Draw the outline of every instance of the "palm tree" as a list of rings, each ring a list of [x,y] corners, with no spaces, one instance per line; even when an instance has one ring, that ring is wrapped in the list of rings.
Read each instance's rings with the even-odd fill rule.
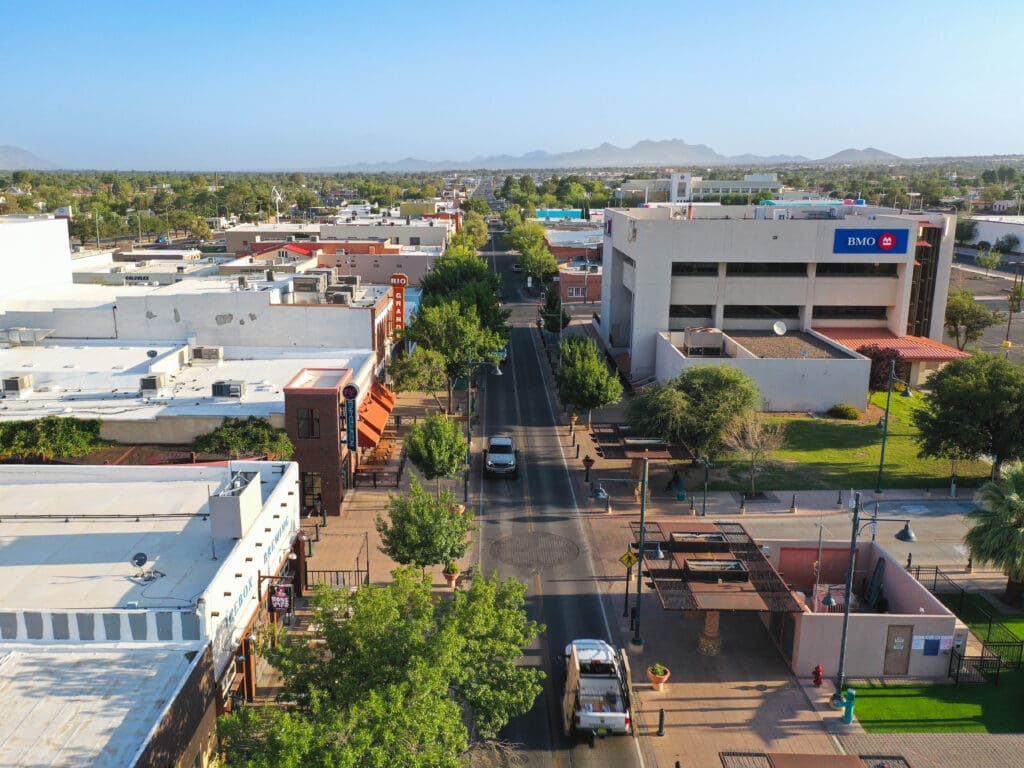
[[[979,506],[966,515],[974,524],[963,538],[972,558],[984,563],[989,563],[1003,570],[1008,579],[1002,601],[1008,605],[1019,607],[1024,590],[1024,467],[1018,462],[1004,467],[999,478],[983,485],[978,493]]]

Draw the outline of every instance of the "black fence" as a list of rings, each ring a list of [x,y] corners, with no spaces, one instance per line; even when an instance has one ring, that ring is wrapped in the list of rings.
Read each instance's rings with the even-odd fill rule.
[[[961,683],[992,683],[998,686],[1000,671],[1003,666],[1001,658],[994,653],[988,650],[987,646],[983,646],[981,654],[977,656],[966,656],[958,649],[954,647],[951,651],[950,663],[948,673],[957,685]]]
[[[319,585],[325,585],[337,589],[358,587],[369,583],[369,569],[338,570],[307,570],[305,577],[305,589],[312,589]]]

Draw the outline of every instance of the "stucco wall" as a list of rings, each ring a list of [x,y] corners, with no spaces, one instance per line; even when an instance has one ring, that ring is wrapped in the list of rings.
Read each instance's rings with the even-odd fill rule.
[[[169,445],[182,445],[191,443],[200,435],[205,434],[220,426],[228,413],[215,416],[160,416],[152,420],[102,420],[100,434],[103,439],[129,444],[146,443]],[[265,416],[275,428],[283,429],[285,425],[284,405],[283,398],[279,406],[282,412],[269,414]]]
[[[23,219],[0,220],[0,297],[26,289],[71,283],[71,259],[67,219],[38,218],[29,220]]]

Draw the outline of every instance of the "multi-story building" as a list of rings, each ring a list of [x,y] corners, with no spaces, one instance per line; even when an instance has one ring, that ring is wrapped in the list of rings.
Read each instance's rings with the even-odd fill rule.
[[[946,361],[963,354],[942,344],[944,311],[953,249],[953,218],[943,214],[899,214],[890,210],[832,202],[826,205],[802,204],[767,206],[675,206],[607,211],[599,333],[625,374],[633,381],[665,379],[694,364],[722,361],[748,371],[760,384],[765,401],[772,410],[823,409],[840,401],[865,406],[868,360],[829,335],[833,328],[838,336],[855,331],[859,342],[898,347],[913,364],[912,379],[919,382]]]
[[[668,202],[672,203],[698,201],[709,199],[713,200],[723,195],[738,194],[752,195],[766,193],[777,196],[783,191],[783,185],[774,173],[748,174],[741,180],[706,179],[686,173],[672,173],[669,178],[631,180],[624,182],[616,192],[617,200],[639,200],[649,203]]]

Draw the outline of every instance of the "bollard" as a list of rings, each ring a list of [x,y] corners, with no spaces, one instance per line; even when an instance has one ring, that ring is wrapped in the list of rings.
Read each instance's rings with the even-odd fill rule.
[[[691,494],[690,503],[690,514],[693,515],[695,514],[695,510],[694,499],[692,495]]]
[[[321,523],[314,523],[315,533],[315,541],[320,542],[320,537]]]
[[[605,499],[606,503],[605,514],[612,515],[612,510],[610,494],[608,494]]]
[[[909,571],[912,567],[912,553],[908,553],[907,559],[906,568]]]
[[[843,506],[842,490],[840,489],[838,492],[838,496],[836,504],[837,508],[842,508]]]
[[[966,566],[965,573],[969,574],[973,574],[973,556],[970,556]]]
[[[842,722],[845,724],[851,724],[854,716],[854,709],[856,694],[855,690],[851,688],[848,688],[843,702],[844,708],[844,712],[842,716]]]
[[[578,442],[575,447],[576,447],[575,458],[579,459],[580,449],[581,446]]]
[[[797,513],[797,506],[796,495],[795,492],[792,496],[790,511],[790,513]]]
[[[659,711],[659,722],[657,734],[660,737],[665,736],[665,709],[661,708]]]
[[[746,494],[741,492],[741,500],[739,510],[739,514],[745,514],[746,510]]]
[[[636,614],[636,607],[634,606],[630,608],[630,631],[635,631],[637,619]]]
[[[570,434],[572,434],[572,440],[571,445],[575,446],[576,444],[577,446],[577,436],[575,431],[574,431]]]

